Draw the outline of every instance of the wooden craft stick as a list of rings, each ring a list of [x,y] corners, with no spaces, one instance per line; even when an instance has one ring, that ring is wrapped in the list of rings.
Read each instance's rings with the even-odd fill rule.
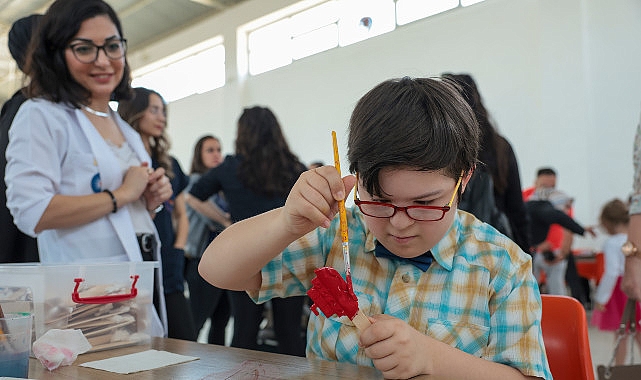
[[[371,324],[368,317],[359,309],[355,316],[351,319],[354,324],[358,329],[360,331],[362,331],[369,327]]]

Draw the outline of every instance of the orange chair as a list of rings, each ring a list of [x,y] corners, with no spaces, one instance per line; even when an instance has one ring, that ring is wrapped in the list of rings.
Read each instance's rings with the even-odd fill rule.
[[[594,380],[594,373],[589,342],[587,320],[585,311],[581,303],[571,297],[542,294],[542,318],[541,323],[544,343],[551,372],[555,380]]]
[[[592,256],[585,258],[581,255],[579,255],[576,251],[572,253],[574,253],[575,257],[575,262],[577,271],[580,276],[594,281],[596,285],[598,285],[603,274],[605,269],[605,261],[603,252],[597,252]]]

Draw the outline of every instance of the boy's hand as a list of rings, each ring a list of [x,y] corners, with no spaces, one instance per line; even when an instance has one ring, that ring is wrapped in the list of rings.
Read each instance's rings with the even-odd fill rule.
[[[382,372],[385,378],[396,379],[405,379],[422,374],[429,374],[428,368],[432,368],[429,352],[428,342],[430,338],[417,331],[404,321],[387,315],[377,315],[370,318],[373,325],[361,332],[359,344],[365,349],[365,354],[372,359],[375,367]]]
[[[349,175],[341,179],[334,166],[323,166],[303,173],[294,185],[286,201],[282,214],[289,232],[297,236],[301,236],[320,226],[328,228],[331,220],[338,211],[338,200],[344,200],[354,186],[355,176]]]

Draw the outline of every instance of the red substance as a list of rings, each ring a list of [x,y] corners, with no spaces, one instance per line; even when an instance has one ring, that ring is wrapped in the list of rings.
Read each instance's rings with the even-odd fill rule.
[[[328,317],[335,314],[338,316],[346,316],[351,319],[358,313],[358,300],[353,291],[351,284],[351,279],[348,275],[349,285],[334,268],[328,267],[315,269],[316,276],[312,281],[312,287],[307,293],[314,302],[310,309],[318,316],[318,307]]]

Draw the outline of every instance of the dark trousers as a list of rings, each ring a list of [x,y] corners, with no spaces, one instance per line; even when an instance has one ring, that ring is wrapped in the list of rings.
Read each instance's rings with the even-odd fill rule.
[[[165,294],[165,299],[168,324],[168,337],[171,338],[193,341],[197,341],[197,334],[194,325],[190,306],[186,298],[182,292],[175,292],[173,293]]]
[[[574,256],[571,252],[567,257],[567,267],[566,271],[565,278],[567,284],[570,289],[572,297],[575,298],[585,306],[589,305],[591,302],[589,281],[582,277],[580,277],[576,268],[575,260]]]
[[[301,320],[305,296],[284,298],[275,298],[271,300],[273,315],[274,330],[278,344],[278,353],[300,356],[305,356],[305,343],[301,335]],[[245,291],[230,291],[231,306],[234,319],[234,335],[230,346],[255,350],[259,349],[257,342],[259,326],[263,318],[264,305],[255,304]]]
[[[187,258],[185,264],[185,278],[188,284],[189,290],[189,299],[195,327],[197,335],[202,328],[207,319],[210,318],[210,326],[208,338],[208,343],[213,344],[224,345],[225,341],[225,330],[229,320],[231,312],[230,303],[227,290],[221,289],[213,286],[203,279],[198,272],[198,266],[201,259]]]
[[[29,236],[21,232],[13,223],[13,220],[7,209],[2,210],[3,204],[0,204],[0,230],[2,230],[2,243],[0,246],[0,263],[12,263],[39,262],[39,256],[36,239]]]
[[[197,340],[197,332],[195,329],[191,309],[183,291],[175,291],[164,294],[166,311],[167,317],[168,337],[171,338],[195,341]],[[140,247],[142,256],[144,261],[154,261],[153,254],[156,248],[156,244],[155,239],[150,240],[150,245],[146,247],[145,240],[138,236],[138,240]],[[153,302],[159,316],[162,315],[160,311],[160,304],[158,288],[155,284],[154,287]],[[153,280],[156,283],[159,277],[156,273]],[[160,269],[154,269],[155,272]]]

